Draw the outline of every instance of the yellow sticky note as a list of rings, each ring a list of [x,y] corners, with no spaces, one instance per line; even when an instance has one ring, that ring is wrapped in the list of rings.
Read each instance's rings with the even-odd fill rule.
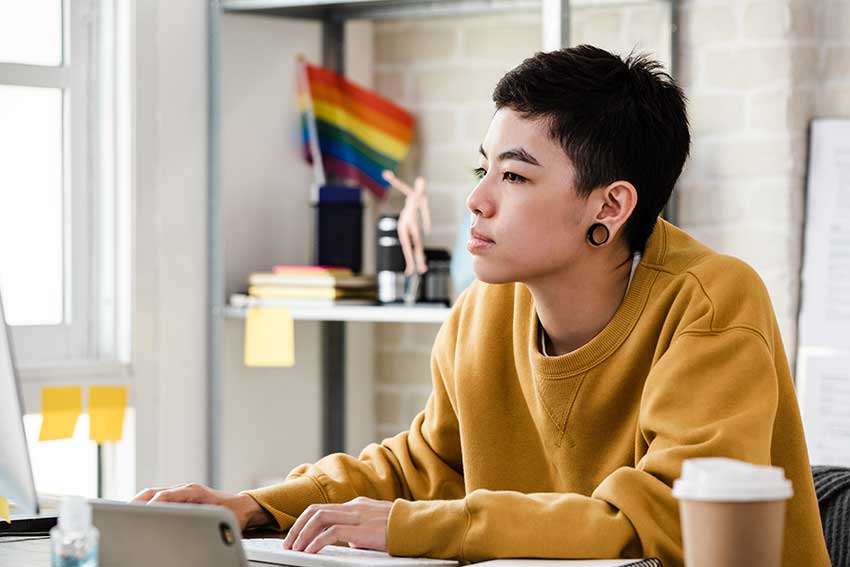
[[[62,387],[43,387],[41,394],[43,418],[39,437],[40,441],[72,438],[77,420],[82,410],[82,388],[78,386],[64,386]]]
[[[10,518],[10,510],[8,501],[2,496],[0,496],[0,519],[1,519],[8,523],[11,523]]]
[[[90,386],[89,393],[90,439],[99,443],[110,441],[120,441],[122,437],[125,409],[127,404],[127,388],[123,386]]]
[[[261,367],[294,367],[294,322],[289,310],[281,307],[250,307],[247,312],[245,333],[244,360],[246,366]]]

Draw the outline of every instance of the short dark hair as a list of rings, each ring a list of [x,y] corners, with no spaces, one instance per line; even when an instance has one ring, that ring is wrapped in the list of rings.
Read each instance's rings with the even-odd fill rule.
[[[527,117],[548,119],[550,136],[560,144],[576,169],[578,194],[587,196],[595,189],[618,180],[630,181],[638,192],[638,203],[624,227],[623,235],[633,251],[642,251],[675,185],[689,152],[690,138],[685,96],[661,64],[643,55],[630,54],[625,59],[589,44],[550,52],[537,53],[506,74],[495,87],[493,98],[497,109],[507,107]]]

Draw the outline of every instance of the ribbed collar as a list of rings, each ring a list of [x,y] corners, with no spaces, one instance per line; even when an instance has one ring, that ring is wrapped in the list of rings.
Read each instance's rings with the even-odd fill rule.
[[[530,291],[525,290],[530,308],[525,316],[529,318],[526,328],[527,335],[526,342],[533,372],[542,379],[554,379],[567,378],[584,372],[604,361],[620,347],[634,327],[646,303],[653,283],[658,272],[647,265],[662,265],[667,248],[669,224],[660,218],[647,243],[642,258],[635,271],[633,279],[621,304],[612,319],[600,333],[583,346],[569,353],[557,356],[546,356],[539,351],[538,316]]]

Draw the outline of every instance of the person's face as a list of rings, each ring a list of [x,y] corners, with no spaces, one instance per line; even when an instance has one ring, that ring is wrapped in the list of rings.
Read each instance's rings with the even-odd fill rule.
[[[502,108],[494,115],[481,148],[478,173],[481,179],[466,201],[473,216],[468,250],[473,254],[473,268],[478,279],[487,283],[528,282],[564,270],[587,252],[586,232],[594,220],[586,200],[575,192],[575,170],[561,147],[550,138],[546,124],[542,121],[525,119],[513,110]]]

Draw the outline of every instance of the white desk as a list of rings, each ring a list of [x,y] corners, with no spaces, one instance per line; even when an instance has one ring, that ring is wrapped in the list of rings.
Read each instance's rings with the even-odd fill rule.
[[[3,543],[0,537],[0,566],[7,567],[50,567],[50,540],[46,539],[8,543]],[[593,567],[613,567],[623,564],[623,560],[572,561],[564,560],[501,560],[486,563],[487,567],[566,567],[582,565],[593,565]],[[635,567],[661,567],[660,561],[652,559],[642,561],[633,559]],[[248,561],[249,566],[263,567],[268,567],[268,563]],[[102,565],[98,567],[119,567],[121,566]]]
[[[25,567],[48,567],[50,564],[50,543],[49,539],[45,539],[22,541],[12,541],[20,538],[10,537],[8,538],[0,538],[0,565],[6,566]]]
[[[49,567],[51,563],[50,539],[41,539],[24,541],[4,542],[4,539],[15,540],[20,538],[12,537],[8,538],[0,538],[0,566],[7,567]],[[248,565],[260,567],[269,565],[267,564],[249,561]],[[121,567],[102,565],[98,567]]]

